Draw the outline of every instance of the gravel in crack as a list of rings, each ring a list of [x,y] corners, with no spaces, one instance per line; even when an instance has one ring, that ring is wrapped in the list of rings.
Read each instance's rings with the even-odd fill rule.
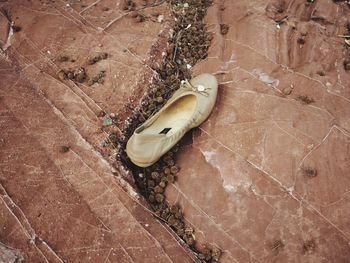
[[[119,150],[117,158],[133,171],[135,181],[141,193],[145,196],[156,215],[167,223],[184,241],[195,253],[198,257],[199,254],[195,239],[195,231],[191,228],[186,226],[181,209],[174,209],[172,205],[168,203],[164,194],[166,186],[176,181],[176,175],[180,169],[175,163],[175,156],[178,149],[178,144],[162,158],[153,165],[144,169],[140,169],[131,163],[124,150],[127,142],[135,128],[150,117],[153,113],[159,110],[179,87],[182,80],[191,78],[191,68],[200,60],[207,57],[209,47],[213,36],[207,32],[203,18],[211,1],[207,0],[198,1],[194,0],[181,1],[175,0],[167,0],[170,5],[175,22],[173,29],[174,33],[168,42],[165,59],[162,65],[155,64],[150,65],[159,75],[160,79],[156,80],[152,83],[146,96],[141,100],[141,104],[135,108],[129,107],[133,110],[133,114],[127,119],[121,136],[118,137],[118,144],[115,145]],[[208,254],[207,250],[204,260],[208,262],[218,262],[221,252],[218,248],[213,248]],[[228,25],[223,25],[222,34],[227,34],[229,29]],[[134,18],[138,17],[139,12],[134,12],[129,15]]]

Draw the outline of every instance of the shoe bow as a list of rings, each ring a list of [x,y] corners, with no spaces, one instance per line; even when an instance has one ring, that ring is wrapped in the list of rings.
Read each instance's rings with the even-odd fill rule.
[[[187,79],[183,80],[182,79],[180,87],[189,90],[191,90],[200,94],[204,96],[209,96],[209,92],[208,94],[207,90],[211,89],[202,85],[197,85],[195,86],[190,83]]]

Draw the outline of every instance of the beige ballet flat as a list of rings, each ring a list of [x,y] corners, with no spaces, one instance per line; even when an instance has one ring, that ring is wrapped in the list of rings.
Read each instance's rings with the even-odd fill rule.
[[[166,153],[184,136],[186,132],[195,127],[200,125],[210,114],[214,106],[217,96],[218,84],[215,76],[208,74],[202,74],[197,76],[189,81],[183,81],[179,90],[177,90],[164,106],[154,115],[134,131],[134,133],[128,141],[126,148],[126,152],[131,161],[138,166],[143,167],[147,167],[153,164],[158,160]]]

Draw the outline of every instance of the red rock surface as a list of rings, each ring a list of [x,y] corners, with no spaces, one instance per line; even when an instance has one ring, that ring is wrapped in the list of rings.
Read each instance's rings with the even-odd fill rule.
[[[209,29],[214,35],[208,58],[196,65],[195,72],[211,72],[218,77],[220,84],[217,104],[209,120],[192,133],[190,142],[183,145],[177,156],[181,169],[176,183],[168,188],[166,194],[170,203],[179,202],[183,208],[187,223],[194,226],[198,243],[216,245],[223,250],[222,262],[348,262],[350,257],[350,199],[350,73],[344,69],[343,62],[347,55],[343,39],[337,36],[346,33],[345,25],[350,19],[350,9],[343,3],[337,4],[329,0],[317,0],[310,4],[303,0],[267,1],[217,1],[209,9],[206,19]],[[152,216],[143,200],[111,165],[100,143],[107,135],[100,131],[101,121],[97,116],[102,109],[108,112],[123,112],[129,98],[140,98],[154,73],[149,64],[159,61],[168,33],[169,10],[165,4],[143,9],[149,19],[139,24],[122,9],[120,1],[17,1],[0,2],[2,10],[10,10],[12,20],[23,29],[9,37],[7,18],[0,14],[0,44],[3,50],[7,42],[12,45],[0,53],[0,240],[0,257],[16,258],[21,256],[29,262],[195,262],[191,253],[177,240],[172,232]],[[57,75],[60,69],[84,66],[89,76],[94,76],[101,70],[107,71],[104,83],[90,86],[59,79]],[[88,58],[97,52],[108,52],[108,58],[88,66]],[[303,104],[299,96],[312,97],[313,103]],[[165,14],[165,24],[155,22],[158,14]],[[220,25],[228,25],[228,34],[220,35]],[[75,61],[59,62],[63,54]],[[65,153],[61,146],[69,146],[70,150]],[[284,21],[278,27],[276,21]]]
[[[197,241],[219,246],[224,252],[221,262],[348,262],[350,257],[350,201],[350,92],[350,73],[344,70],[343,60],[347,57],[343,39],[337,36],[346,32],[345,24],[350,20],[350,10],[345,4],[336,4],[331,1],[316,1],[308,6],[304,1],[274,1],[267,4],[266,1],[217,1],[208,11],[207,20],[208,26],[215,36],[207,59],[195,67],[196,72],[208,71],[217,75],[220,81],[219,94],[215,109],[207,122],[193,132],[191,143],[184,145],[178,155],[181,171],[175,184],[166,191],[170,200],[178,202],[184,207],[187,221],[197,230]],[[297,98],[304,95],[311,97],[315,102],[307,105],[300,102]],[[220,24],[229,25],[229,32],[225,35],[220,35]],[[278,29],[273,19],[280,20],[274,16],[287,17]],[[311,15],[323,17],[320,21],[310,20]],[[299,45],[298,40],[304,33],[305,43]],[[282,8],[279,13],[275,13],[278,8]],[[324,72],[324,76],[320,76],[319,72]]]
[[[167,31],[167,23],[161,24],[152,19],[153,13],[167,16],[168,10],[166,4],[144,8],[143,12],[151,18],[143,23],[137,23],[114,1],[99,1],[95,7],[92,1],[83,10],[78,0],[73,3],[61,1],[11,1],[1,4],[2,10],[10,10],[11,17],[22,30],[10,37],[11,45],[6,51],[1,51],[0,74],[1,79],[0,90],[0,236],[1,243],[20,252],[26,262],[195,262],[191,253],[177,241],[177,237],[152,216],[145,203],[130,185],[126,183],[97,150],[101,148],[100,141],[107,136],[99,130],[101,122],[97,115],[101,109],[116,112],[122,109],[131,95],[142,93],[146,87],[137,86],[144,76],[154,74],[146,63],[152,54],[152,50],[165,38],[160,35]],[[89,86],[57,78],[57,72],[62,68],[74,67],[84,66],[89,77],[101,70],[106,70],[105,83]],[[87,65],[88,57],[98,51],[108,52],[108,58],[93,65]],[[1,27],[1,43],[3,48],[8,39],[8,27]],[[75,61],[60,62],[58,58],[64,55]],[[1,14],[1,24],[6,25],[6,17]],[[109,11],[101,11],[105,6],[110,7]],[[68,152],[61,146],[70,146]]]

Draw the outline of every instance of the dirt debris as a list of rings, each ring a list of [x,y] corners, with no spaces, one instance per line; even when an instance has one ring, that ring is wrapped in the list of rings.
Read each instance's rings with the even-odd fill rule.
[[[298,95],[300,96],[296,97],[296,101],[297,100],[301,102],[306,105],[310,104],[315,102],[316,101],[312,98],[306,95]]]
[[[311,167],[302,167],[302,169],[301,169],[303,174],[304,174],[305,177],[312,178],[316,177],[318,173],[317,174],[317,170]]]
[[[90,86],[96,83],[103,84],[104,82],[104,78],[106,74],[105,75],[105,70],[101,70],[97,75],[89,79],[87,84]]]
[[[102,60],[104,60],[108,58],[108,53],[104,52],[100,52],[98,53],[93,55],[89,57],[87,64],[90,65],[92,65]]]
[[[82,83],[87,79],[87,75],[85,69],[86,68],[80,67],[76,69],[63,69],[59,71],[58,75],[60,79],[65,80],[71,80],[75,82]]]
[[[60,55],[59,57],[58,55],[57,61],[61,62],[65,62],[69,61],[69,57],[66,55]]]

